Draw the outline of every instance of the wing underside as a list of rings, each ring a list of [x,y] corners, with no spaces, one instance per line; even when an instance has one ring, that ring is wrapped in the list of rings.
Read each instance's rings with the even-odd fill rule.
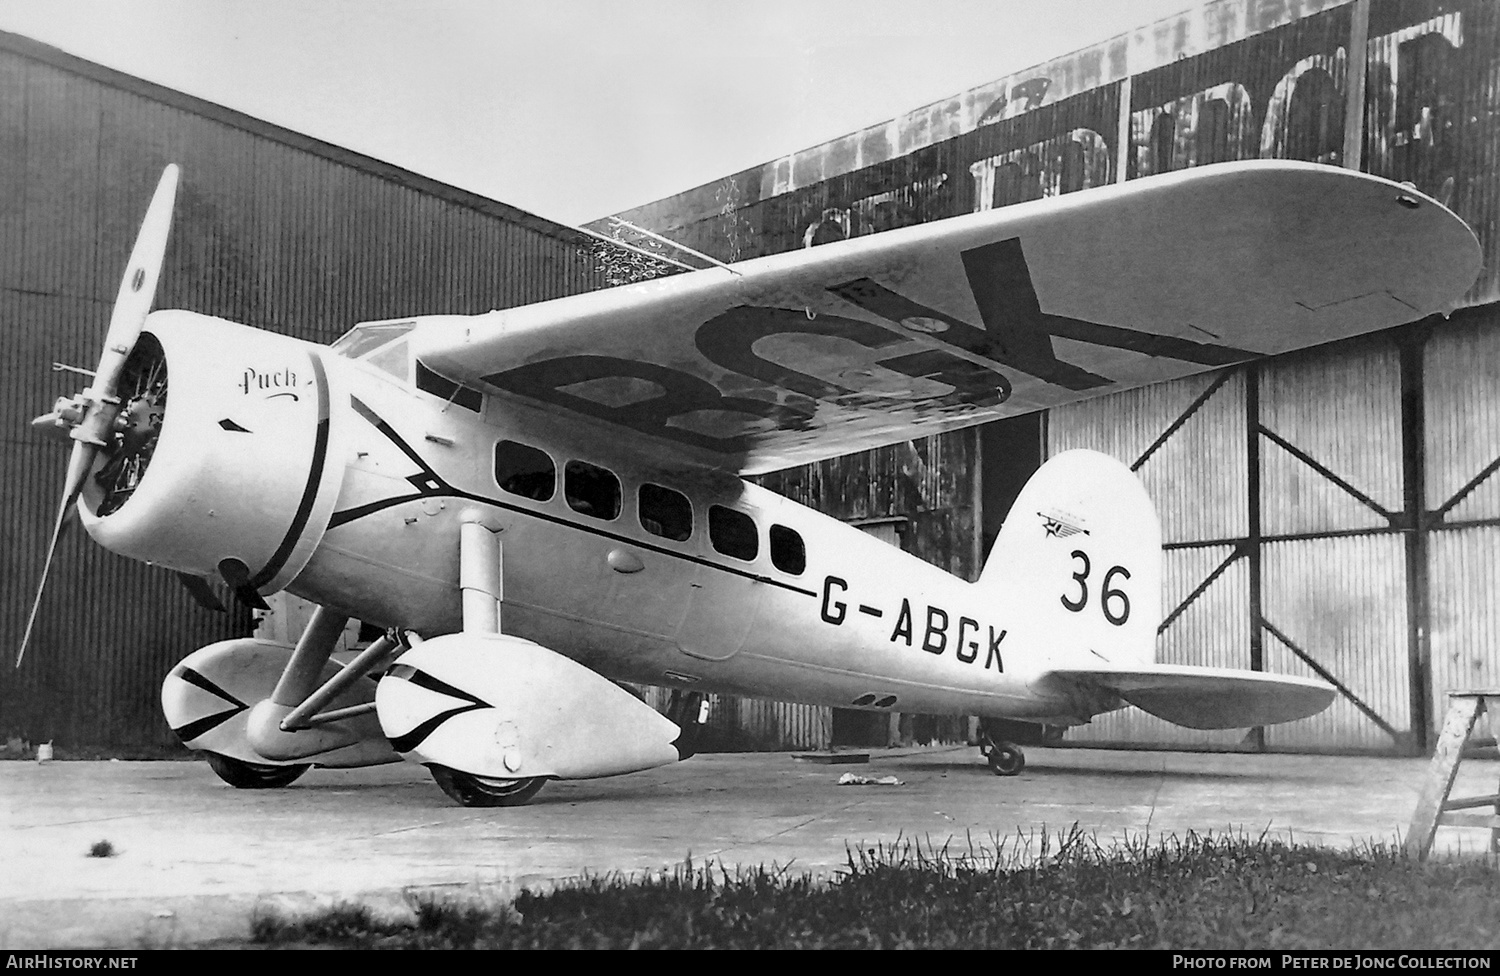
[[[658,451],[704,467],[753,474],[1030,411],[1400,324],[1451,306],[1472,282],[1481,262],[1476,240],[1459,218],[1414,190],[1355,172],[1312,164],[1266,161],[1206,167],[1027,203],[688,274],[472,317],[422,319],[412,340],[422,363],[447,378],[527,408],[653,442]]]

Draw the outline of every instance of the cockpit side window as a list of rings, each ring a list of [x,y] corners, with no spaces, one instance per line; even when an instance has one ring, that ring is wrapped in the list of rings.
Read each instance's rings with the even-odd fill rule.
[[[405,339],[390,344],[369,355],[365,362],[395,377],[405,383],[411,383],[411,360],[409,344]]]
[[[482,394],[477,390],[457,384],[434,372],[418,360],[416,364],[416,385],[418,389],[457,404],[478,413],[482,408]]]

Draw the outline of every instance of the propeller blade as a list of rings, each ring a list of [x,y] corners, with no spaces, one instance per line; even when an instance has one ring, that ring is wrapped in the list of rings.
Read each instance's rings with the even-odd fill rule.
[[[176,164],[166,166],[144,218],[129,260],[112,312],[103,350],[91,389],[98,401],[113,396],[124,362],[133,348],[152,306],[169,238],[180,170]]]
[[[58,418],[73,423],[69,436],[74,442],[62,497],[41,576],[15,664],[19,669],[30,641],[59,540],[71,509],[75,506],[100,450],[106,447],[115,436],[114,423],[119,411],[115,393],[125,362],[134,347],[153,304],[168,241],[180,169],[174,164],[166,166],[138,233],[112,313],[101,358],[88,391],[72,401],[61,401],[54,411]],[[44,430],[52,420],[40,417],[34,425]],[[70,418],[62,416],[65,405],[78,414]]]
[[[63,497],[55,522],[45,559],[44,566],[14,666],[20,668],[29,643],[59,541],[65,528],[70,522],[69,516],[82,491],[85,479],[93,464],[97,451],[94,446],[79,442],[74,444],[70,459]]]

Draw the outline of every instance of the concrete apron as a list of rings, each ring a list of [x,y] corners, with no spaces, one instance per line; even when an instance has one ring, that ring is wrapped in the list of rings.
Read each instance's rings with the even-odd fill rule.
[[[794,871],[830,875],[846,864],[850,849],[907,840],[959,849],[1000,842],[1025,856],[1074,824],[1101,840],[1233,831],[1343,848],[1396,841],[1407,829],[1427,767],[1427,760],[1029,748],[1026,771],[1012,779],[992,776],[973,747],[875,751],[869,765],[823,765],[797,761],[785,753],[700,756],[678,765],[611,779],[550,784],[525,808],[469,809],[451,804],[422,769],[404,764],[361,770],[313,770],[287,790],[236,791],[198,762],[0,762],[0,948],[159,947],[245,937],[254,911],[297,912],[356,898],[382,910],[401,911],[405,892],[420,891],[508,900],[518,891],[588,874],[648,872],[713,862],[728,866],[791,865]],[[1434,856],[1479,856],[1488,846],[1488,831],[1443,827],[1438,830]],[[1463,763],[1454,796],[1495,792],[1497,763]],[[896,776],[902,785],[837,786],[846,772],[869,777]],[[111,842],[115,857],[89,857],[92,843]]]

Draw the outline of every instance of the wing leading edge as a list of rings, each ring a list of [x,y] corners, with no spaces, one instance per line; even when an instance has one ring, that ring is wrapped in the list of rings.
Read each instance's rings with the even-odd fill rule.
[[[668,278],[478,316],[423,318],[412,337],[418,358],[435,372],[518,405],[586,423],[600,422],[693,465],[753,474],[1044,408],[1393,326],[1451,307],[1475,278],[1482,260],[1475,236],[1454,214],[1410,188],[1352,171],[1305,163],[1255,160],[1193,169]]]

